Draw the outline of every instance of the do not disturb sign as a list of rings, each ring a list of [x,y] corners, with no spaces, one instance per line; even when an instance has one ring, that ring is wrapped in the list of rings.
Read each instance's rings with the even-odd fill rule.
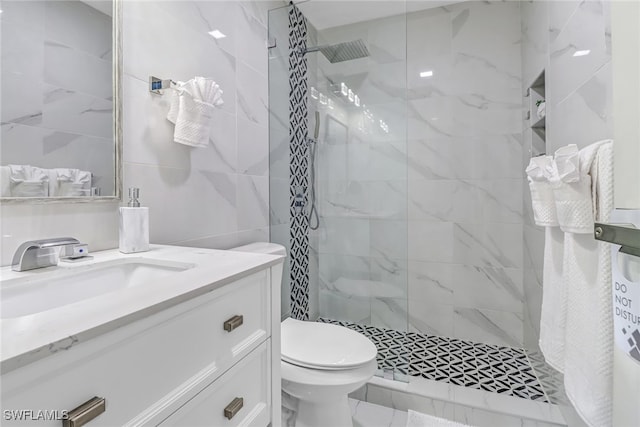
[[[631,263],[640,263],[640,259],[634,260],[630,257],[621,261],[617,258],[624,256],[619,252],[620,246],[616,245],[612,245],[612,284],[614,331],[616,345],[626,353],[640,365],[640,282],[635,282],[626,277],[621,270],[620,265],[625,265],[627,260]]]

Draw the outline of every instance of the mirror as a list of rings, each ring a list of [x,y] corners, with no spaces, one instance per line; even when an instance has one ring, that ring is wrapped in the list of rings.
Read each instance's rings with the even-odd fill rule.
[[[120,199],[121,109],[120,85],[121,55],[119,35],[120,0],[2,1],[0,62],[1,82],[0,192],[3,202],[56,202],[110,200]]]

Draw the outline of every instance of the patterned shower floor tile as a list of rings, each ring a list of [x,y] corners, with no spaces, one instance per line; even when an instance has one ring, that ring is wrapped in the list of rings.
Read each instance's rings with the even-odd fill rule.
[[[378,350],[377,362],[380,369],[392,369],[406,375],[441,381],[461,386],[543,402],[559,403],[563,401],[564,393],[556,372],[547,365],[539,353],[528,353],[523,349],[479,343],[452,338],[409,332],[404,332],[323,318],[318,318],[319,322],[337,324],[357,331],[368,337],[376,346]]]

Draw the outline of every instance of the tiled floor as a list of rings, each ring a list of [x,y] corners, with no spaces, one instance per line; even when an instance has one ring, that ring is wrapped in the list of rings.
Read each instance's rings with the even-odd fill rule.
[[[522,349],[478,343],[451,338],[404,332],[320,318],[320,322],[339,324],[364,334],[375,344],[378,350],[378,364],[380,369],[393,369],[403,374],[449,383],[461,386],[543,402],[558,403],[564,396],[558,374],[546,365],[541,355],[537,353],[528,353]]]

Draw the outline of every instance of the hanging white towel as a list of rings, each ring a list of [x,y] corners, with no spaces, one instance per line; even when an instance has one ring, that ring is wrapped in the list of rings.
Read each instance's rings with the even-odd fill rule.
[[[567,395],[578,413],[590,427],[607,427],[612,425],[612,367],[613,363],[611,299],[610,287],[611,279],[611,266],[609,246],[593,239],[593,220],[587,228],[584,213],[576,211],[568,226],[578,231],[566,234],[565,239],[563,271],[567,288],[567,306],[564,379]],[[588,174],[592,184],[588,196],[588,202],[593,218],[600,222],[608,222],[613,206],[613,144],[610,139],[591,145],[580,151],[579,163],[580,181]]]
[[[566,284],[563,277],[563,258],[565,234],[557,227],[545,227],[545,236],[543,278],[543,287],[539,345],[547,363],[560,372],[564,372],[566,331],[567,297]]]
[[[48,184],[49,176],[47,170],[27,165],[9,165],[9,170],[10,192],[12,197],[48,197]]]
[[[554,159],[550,156],[539,156],[531,159],[530,163],[526,169],[532,202],[532,208],[536,225],[543,226],[554,226],[558,225],[557,215],[553,191],[551,184],[548,179],[548,171],[551,167]]]
[[[194,147],[206,147],[209,143],[210,128],[214,109],[224,104],[222,97],[223,92],[214,80],[201,77],[196,77],[186,82],[178,82],[171,94],[170,108],[166,119],[175,124],[174,137],[175,142]]]
[[[555,162],[551,156],[540,156],[531,159],[530,163],[526,170],[528,177],[535,223],[545,227],[545,236],[543,278],[543,289],[541,313],[539,345],[547,363],[559,371],[563,371],[566,316],[566,289],[562,280],[562,272],[564,233],[558,228],[558,220],[553,188],[550,180],[557,182],[559,178]]]
[[[178,81],[173,88],[173,90],[168,90],[169,102],[169,110],[167,114],[167,120],[175,125],[177,118],[179,107],[179,100],[180,96],[183,91],[184,82]]]

